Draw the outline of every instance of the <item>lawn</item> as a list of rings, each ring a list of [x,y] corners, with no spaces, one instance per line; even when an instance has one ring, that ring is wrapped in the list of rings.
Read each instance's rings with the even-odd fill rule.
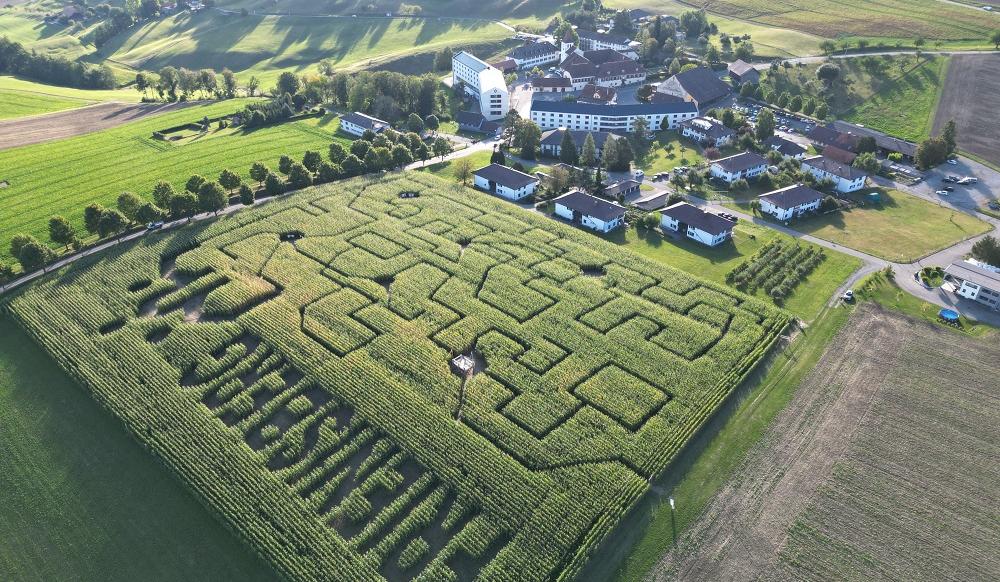
[[[0,520],[0,579],[25,581],[60,580],[103,581],[166,580],[273,580],[277,576],[181,486],[171,472],[127,435],[120,422],[100,407],[85,390],[73,382],[8,316],[0,316],[0,501],[4,518]]]
[[[214,129],[202,138],[178,145],[151,139],[152,132],[184,123],[231,113],[239,109],[244,101],[225,101],[191,108],[123,125],[116,128],[69,139],[0,151],[0,178],[11,184],[2,191],[5,212],[0,215],[0,257],[9,257],[7,243],[14,234],[26,232],[47,240],[47,219],[54,214],[64,215],[82,230],[83,209],[90,203],[113,205],[120,192],[129,191],[147,197],[158,180],[168,180],[177,188],[183,188],[186,181],[193,173],[215,178],[225,168],[238,172],[248,181],[251,163],[260,160],[276,171],[278,158],[285,153],[299,159],[306,150],[315,150],[325,154],[332,140],[347,140],[342,136],[333,136],[338,123],[332,115],[261,128],[246,132]]]
[[[777,93],[787,92],[791,95],[811,96],[829,103],[831,116],[861,124],[912,141],[919,141],[929,136],[945,79],[948,57],[929,55],[918,58],[912,55],[855,57],[833,61],[840,67],[840,75],[828,89],[815,75],[820,64],[808,64],[766,73],[763,82],[771,91]]]
[[[433,163],[430,159],[426,166],[420,170],[450,180],[455,180],[454,169],[454,162],[458,159],[466,159],[470,160],[472,169],[475,170],[490,164],[491,151],[481,151],[453,160],[442,162]],[[526,172],[532,174],[538,170],[545,171],[546,165],[535,163],[523,163]]]
[[[721,284],[725,284],[726,274],[772,240],[778,238],[792,240],[787,236],[761,226],[742,222],[735,228],[732,242],[715,248],[710,248],[687,239],[676,240],[664,238],[658,231],[640,230],[635,227],[617,231],[608,237],[612,240],[643,256]],[[838,288],[861,264],[861,260],[826,249],[826,259],[805,279],[799,283],[782,307],[806,321],[810,321],[817,317]],[[761,289],[756,294],[762,301],[770,301]]]
[[[649,153],[644,159],[636,161],[636,165],[648,175],[669,171],[678,166],[693,166],[705,161],[699,149],[694,143],[680,136],[677,132],[668,130],[658,133],[653,142]]]
[[[47,85],[9,76],[0,76],[0,119],[11,118],[52,112],[84,106],[103,101],[119,101],[134,102],[139,100],[139,94],[131,89],[111,90],[84,90]]]
[[[990,225],[971,215],[932,203],[899,190],[865,189],[864,193],[878,191],[882,193],[882,203],[796,220],[790,226],[796,230],[893,262],[909,263],[968,238],[990,231]],[[743,212],[748,212],[747,203],[737,203],[731,206]]]

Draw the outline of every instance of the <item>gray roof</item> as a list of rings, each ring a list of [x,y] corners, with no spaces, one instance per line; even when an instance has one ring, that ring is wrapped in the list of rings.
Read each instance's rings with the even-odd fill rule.
[[[531,106],[532,111],[541,111],[546,112],[618,116],[690,113],[697,113],[697,107],[694,103],[686,102],[638,104],[599,104],[558,101],[534,100]]]
[[[474,55],[465,51],[461,51],[453,56],[453,59],[469,67],[473,70],[477,72],[487,69],[489,65]]]
[[[944,270],[948,273],[953,276],[996,291],[1000,291],[1000,274],[968,262],[963,261],[953,263]]]
[[[561,145],[564,133],[568,131],[578,151],[582,149],[588,133],[593,135],[596,149],[602,150],[609,136],[619,140],[623,136],[609,132],[596,131],[576,130],[555,129],[544,132],[541,139],[540,144],[545,145],[556,146]]]
[[[663,210],[662,214],[685,224],[715,236],[733,230],[734,223],[711,213],[706,212],[686,202],[679,202]]]
[[[777,151],[783,155],[790,156],[795,156],[803,154],[807,151],[806,149],[796,143],[781,137],[774,135],[763,142],[763,145],[768,148]]]
[[[517,47],[510,52],[510,57],[516,59],[525,59],[536,58],[545,55],[560,52],[558,48],[548,42],[534,42]]]
[[[601,41],[615,44],[626,45],[632,41],[627,37],[622,35],[606,33],[600,33],[592,31],[577,29],[577,35],[582,39]]]
[[[626,179],[607,186],[604,189],[604,194],[610,196],[616,196],[624,192],[640,187],[640,183],[634,180]]]
[[[455,114],[455,120],[461,128],[489,134],[495,133],[500,126],[498,122],[488,121],[482,114],[477,112],[460,111]]]
[[[603,221],[608,221],[617,217],[622,216],[625,212],[625,208],[619,205],[585,193],[579,190],[573,190],[555,199],[554,202],[573,210],[579,212],[583,215],[593,217]]]
[[[705,117],[700,117],[687,120],[681,123],[682,127],[689,127],[695,131],[702,134],[711,139],[718,139],[735,135],[735,131],[727,127],[720,121],[713,118]]]
[[[579,100],[591,103],[607,103],[614,100],[616,96],[615,88],[598,86],[588,82],[584,87],[579,97]]]
[[[474,175],[478,176],[509,188],[516,189],[538,182],[537,178],[527,174],[499,164],[494,163],[474,171]]]
[[[653,211],[661,208],[665,206],[669,198],[669,193],[665,192],[654,192],[635,200],[631,202],[631,205],[646,211]]]
[[[778,207],[784,209],[790,209],[802,205],[814,202],[823,198],[823,194],[809,187],[802,184],[797,184],[760,195],[759,198],[765,200]]]
[[[696,101],[702,104],[717,100],[729,94],[732,90],[731,86],[724,82],[712,71],[704,67],[697,67],[673,76],[684,90],[688,94]]]
[[[823,156],[816,156],[803,160],[803,164],[822,170],[848,180],[854,180],[860,177],[868,177],[866,173],[851,166]]]
[[[756,71],[756,69],[750,64],[740,59],[728,64],[728,70],[730,73],[734,73],[740,76],[742,76],[751,71]]]
[[[915,157],[916,154],[917,144],[894,137],[888,135],[873,129],[842,121],[837,120],[831,123],[832,128],[838,131],[845,132],[850,132],[862,136],[869,136],[874,138],[878,147],[893,152],[897,152],[909,157]]]
[[[340,121],[347,121],[363,128],[378,132],[390,126],[391,125],[387,122],[359,112],[352,112],[343,115]]]
[[[568,78],[560,76],[545,76],[547,77],[536,78],[532,80],[532,85],[538,87],[572,87],[572,81]]]
[[[717,164],[729,173],[740,172],[763,165],[767,165],[767,160],[756,153],[747,151],[716,160],[712,164]]]

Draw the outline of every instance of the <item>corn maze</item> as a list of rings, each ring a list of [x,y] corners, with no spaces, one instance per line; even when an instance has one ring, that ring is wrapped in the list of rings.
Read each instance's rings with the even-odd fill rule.
[[[570,579],[695,430],[766,353],[788,321],[784,311],[648,261],[586,233],[430,176],[408,174],[359,179],[310,189],[213,222],[162,235],[75,267],[17,297],[10,306],[18,321],[80,382],[283,576],[298,580],[542,581]],[[449,363],[461,354],[476,362],[471,374],[460,376]]]

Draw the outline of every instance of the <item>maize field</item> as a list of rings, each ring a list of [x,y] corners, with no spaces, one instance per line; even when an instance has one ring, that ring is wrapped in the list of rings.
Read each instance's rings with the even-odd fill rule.
[[[697,429],[772,346],[788,322],[787,313],[735,291],[657,264],[567,225],[428,175],[408,173],[358,179],[313,188],[204,224],[147,237],[135,245],[90,258],[17,296],[9,306],[16,319],[48,352],[280,574],[294,580],[544,581],[572,579],[589,556]],[[461,354],[477,365],[461,376],[450,363]]]

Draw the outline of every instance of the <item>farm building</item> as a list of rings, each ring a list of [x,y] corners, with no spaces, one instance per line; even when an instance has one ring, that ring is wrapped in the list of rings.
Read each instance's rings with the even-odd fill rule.
[[[810,172],[818,181],[831,180],[838,191],[842,193],[848,193],[856,191],[863,187],[867,178],[867,174],[857,168],[820,155],[807,158],[802,162],[802,170]]]
[[[589,134],[593,136],[596,152],[598,158],[602,157],[603,149],[608,139],[620,139],[624,136],[609,132],[596,131],[568,130],[562,128],[558,129],[545,131],[542,136],[540,143],[540,150],[543,156],[558,157],[561,153],[561,146],[564,134],[568,131],[579,154],[581,152],[587,136]]]
[[[494,163],[477,170],[473,173],[475,187],[486,192],[492,193],[509,200],[519,200],[533,194],[539,181],[537,177]]]
[[[843,133],[851,133],[861,136],[868,136],[874,138],[880,155],[887,156],[892,153],[897,153],[912,161],[915,157],[917,148],[917,144],[894,137],[873,129],[838,120],[833,122],[829,125],[834,129]]]
[[[728,71],[730,78],[734,85],[740,86],[746,83],[758,84],[760,81],[760,72],[750,64],[740,60],[736,60],[728,65]]]
[[[856,153],[846,150],[834,145],[830,145],[822,148],[822,155],[828,158],[844,164],[852,164],[857,157]]]
[[[347,133],[357,136],[361,136],[364,132],[369,130],[378,133],[390,127],[389,123],[384,121],[359,112],[344,114],[341,118],[340,128]]]
[[[682,135],[703,145],[710,147],[723,147],[729,145],[735,140],[736,132],[726,126],[720,121],[716,119],[708,117],[699,117],[682,122],[680,126]]]
[[[761,212],[772,215],[779,220],[788,220],[818,209],[823,199],[823,194],[802,184],[794,184],[759,196]]]
[[[712,71],[705,67],[697,67],[675,75],[660,83],[656,91],[675,96],[693,103],[700,109],[731,94],[731,86],[724,82]]]
[[[962,297],[982,303],[995,310],[1000,310],[1000,274],[973,263],[962,261],[964,262],[955,262],[945,269],[946,277],[957,286],[956,293]]]
[[[800,160],[804,158],[807,150],[794,142],[778,136],[774,135],[764,141],[762,145],[781,154],[785,158],[792,158]]]
[[[573,84],[570,78],[555,74],[551,74],[543,77],[537,77],[532,80],[532,86],[535,91],[544,92],[569,92],[573,90]]]
[[[662,210],[661,223],[662,228],[677,232],[686,237],[708,246],[714,247],[728,240],[732,235],[734,223],[714,214],[706,212],[686,202],[680,202]]]
[[[842,132],[836,129],[831,124],[826,126],[818,125],[813,128],[807,135],[810,140],[824,146],[835,146],[848,151],[856,153],[861,137],[852,133]]]
[[[742,153],[712,161],[710,168],[711,175],[730,184],[739,179],[749,180],[763,174],[767,169],[767,160],[755,153],[747,151]]]
[[[592,131],[608,131],[618,133],[632,133],[635,119],[639,117],[645,118],[651,131],[676,128],[680,122],[697,116],[697,107],[692,103],[684,102],[657,104],[603,105],[574,102],[535,100],[531,106],[530,119],[543,130],[561,128]]]
[[[603,191],[604,196],[611,198],[622,198],[629,195],[639,193],[641,184],[635,180],[627,179],[606,186]]]
[[[555,209],[555,214],[574,223],[599,232],[607,233],[625,224],[625,208],[619,205],[585,193],[579,190],[573,190],[554,199]]]

